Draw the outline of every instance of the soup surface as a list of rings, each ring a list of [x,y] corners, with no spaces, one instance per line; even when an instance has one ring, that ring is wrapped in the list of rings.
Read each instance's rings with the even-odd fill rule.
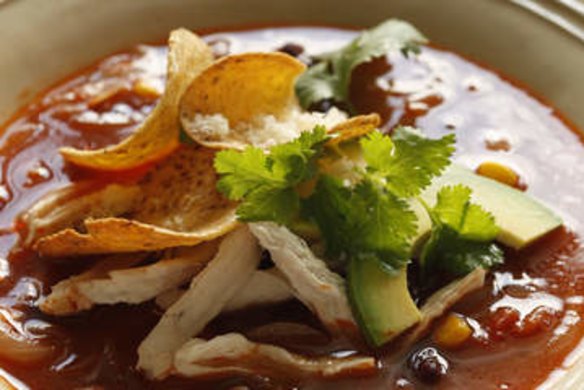
[[[159,383],[149,383],[134,369],[138,344],[156,323],[161,313],[154,305],[101,307],[75,317],[55,318],[41,314],[35,306],[52,284],[91,263],[40,259],[19,245],[17,216],[43,195],[70,182],[85,178],[91,174],[64,165],[57,148],[66,145],[82,148],[96,148],[122,140],[152,110],[164,85],[166,48],[155,45],[141,45],[113,55],[51,88],[18,114],[0,133],[0,178],[0,315],[5,328],[54,348],[51,358],[36,363],[18,362],[0,352],[0,374],[18,386],[40,389],[71,389],[80,388],[129,389],[230,388],[245,384],[251,388],[293,387],[350,389],[363,388],[531,389],[542,383],[576,346],[584,334],[584,267],[580,237],[584,231],[584,151],[579,136],[548,106],[499,75],[456,54],[434,46],[424,47],[420,55],[406,58],[398,54],[362,65],[354,73],[350,97],[360,112],[378,112],[383,117],[385,131],[399,124],[416,125],[433,137],[455,132],[458,140],[455,160],[474,169],[485,161],[501,162],[519,175],[518,186],[554,209],[565,220],[565,228],[557,230],[522,252],[506,251],[506,264],[492,271],[484,288],[466,297],[451,310],[467,316],[473,328],[473,339],[457,350],[441,351],[430,335],[417,343],[409,352],[394,357],[391,345],[376,353],[343,340],[331,340],[310,313],[296,302],[224,315],[211,323],[204,333],[209,336],[236,329],[251,339],[278,344],[309,355],[328,353],[340,356],[359,351],[376,354],[380,359],[379,374],[372,378],[344,379],[336,382],[312,380],[277,382],[258,377],[238,377],[198,382],[175,378]],[[207,39],[217,55],[249,51],[283,50],[308,61],[310,55],[337,48],[356,35],[351,31],[327,28],[285,27],[207,34]],[[448,363],[448,373],[432,385],[415,366],[416,356],[427,347],[435,347]],[[103,181],[133,180],[143,172],[103,175]]]

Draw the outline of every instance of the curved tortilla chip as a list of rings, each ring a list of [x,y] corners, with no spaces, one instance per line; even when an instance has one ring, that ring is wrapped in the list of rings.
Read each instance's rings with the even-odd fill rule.
[[[305,70],[305,65],[292,57],[281,53],[246,53],[226,57],[216,62],[195,78],[185,93],[180,104],[181,119],[184,130],[197,142],[210,148],[240,148],[247,143],[244,134],[228,129],[236,129],[241,123],[250,123],[261,116],[272,116],[277,119],[287,112],[295,102],[294,86],[296,78]],[[226,122],[223,127],[223,131],[210,131],[204,126],[197,125],[197,116],[222,116]]]
[[[359,172],[364,169],[366,164],[363,158],[359,142],[349,142],[347,141],[355,140],[373,131],[379,127],[380,123],[380,117],[376,114],[370,114],[368,115],[362,115],[351,118],[331,128],[328,132],[332,137],[325,145],[334,153],[326,153],[319,161],[320,172],[341,178],[354,185],[361,180],[361,176]]]
[[[223,236],[237,225],[235,211],[226,213],[222,219],[215,220],[195,232],[184,233],[126,219],[120,218],[107,218],[95,220],[87,220],[84,225],[88,233],[80,233],[72,229],[67,229],[53,235],[45,237],[38,241],[34,248],[42,255],[51,257],[62,256],[115,253],[158,250],[180,246],[191,246]]]
[[[215,154],[213,150],[183,146],[156,167],[138,184],[142,198],[135,202],[127,218],[117,218],[116,214],[108,218],[85,220],[84,233],[70,228],[42,238],[36,242],[34,249],[44,256],[63,256],[156,250],[179,246],[191,246],[220,237],[235,228],[238,224],[236,216],[236,204],[225,199],[216,189],[216,175],[212,167]]]
[[[326,144],[328,146],[333,147],[352,139],[358,138],[371,132],[378,128],[381,122],[381,119],[379,115],[374,113],[375,114],[361,115],[353,117],[331,128],[328,132],[332,137]]]
[[[166,89],[157,106],[136,131],[129,137],[118,144],[101,149],[89,151],[78,150],[73,148],[62,148],[61,153],[65,160],[84,167],[100,170],[114,171],[130,169],[162,158],[176,148],[179,143],[179,100],[192,80],[202,71],[212,63],[213,57],[211,49],[196,35],[185,29],[179,29],[172,32],[169,39],[169,45]]]

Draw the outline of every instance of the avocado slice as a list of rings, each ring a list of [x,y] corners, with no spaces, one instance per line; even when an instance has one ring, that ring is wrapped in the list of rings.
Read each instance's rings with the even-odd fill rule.
[[[421,198],[430,205],[435,204],[437,192],[444,186],[461,184],[471,188],[473,200],[479,204],[492,214],[501,230],[497,240],[506,245],[515,249],[520,249],[528,245],[549,232],[562,225],[562,220],[549,209],[525,193],[509,186],[479,175],[461,166],[453,164],[422,193]]]
[[[374,259],[360,259],[351,261],[348,272],[348,293],[355,316],[363,333],[370,344],[377,347],[386,343],[420,321],[422,316],[409,292],[407,284],[407,271],[405,267],[395,275],[391,275],[384,271]],[[410,206],[418,218],[416,236],[413,241],[413,253],[416,253],[429,235],[432,226],[430,218],[424,206],[417,199],[410,199]]]
[[[407,271],[405,267],[395,275],[391,275],[384,271],[376,260],[366,258],[351,261],[348,274],[348,294],[358,323],[368,342],[372,345],[378,347],[388,342],[421,320],[421,314],[409,293],[407,286]]]

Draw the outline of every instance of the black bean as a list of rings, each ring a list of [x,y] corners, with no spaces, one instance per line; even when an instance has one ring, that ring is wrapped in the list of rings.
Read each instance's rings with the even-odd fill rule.
[[[292,43],[288,43],[278,49],[277,51],[285,53],[293,57],[297,58],[302,54],[304,53],[304,47],[298,44]]]
[[[436,348],[431,347],[427,347],[413,353],[409,358],[408,365],[416,377],[422,381],[428,383],[437,383],[441,378],[447,374],[449,368],[449,364],[446,358],[442,356]]]
[[[261,254],[261,261],[260,259],[259,269],[268,269],[273,267],[274,265],[270,254],[267,250],[263,250]]]
[[[332,107],[336,107],[342,111],[351,112],[350,106],[346,103],[337,101],[331,98],[327,98],[329,99],[324,99],[314,103],[309,106],[307,110],[312,111],[322,112],[324,113],[329,111]]]

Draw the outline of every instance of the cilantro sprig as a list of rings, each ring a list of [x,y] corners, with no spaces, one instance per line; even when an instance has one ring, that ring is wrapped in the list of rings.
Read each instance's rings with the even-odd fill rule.
[[[298,78],[296,86],[296,93],[303,108],[308,108],[314,103],[328,98],[338,102],[348,102],[348,93],[353,69],[359,65],[375,58],[383,56],[392,51],[400,51],[407,56],[411,53],[416,53],[420,51],[419,44],[428,42],[426,38],[414,27],[408,23],[400,20],[392,19],[362,33],[355,39],[347,45],[339,50],[318,56],[318,63],[310,68]]]
[[[220,177],[217,188],[230,199],[242,201],[237,213],[242,221],[273,221],[293,227],[298,220],[312,222],[317,226],[326,245],[327,254],[332,258],[347,261],[351,259],[375,259],[390,273],[399,271],[410,259],[412,243],[417,231],[417,219],[409,204],[409,199],[418,194],[447,166],[454,149],[454,136],[447,136],[437,140],[428,139],[416,129],[399,127],[395,130],[393,138],[374,131],[359,141],[365,166],[357,173],[358,179],[349,184],[341,177],[335,177],[319,171],[319,160],[324,154],[324,143],[328,138],[323,127],[317,127],[311,132],[305,132],[296,140],[273,147],[267,152],[250,146],[243,151],[228,150],[219,152],[215,160],[215,167]],[[312,193],[303,199],[299,195],[299,188],[312,181],[317,181]]]
[[[219,151],[214,162],[215,171],[221,176],[218,182],[218,190],[231,200],[238,200],[242,201],[237,211],[239,219],[246,222],[270,220],[283,224],[289,224],[300,211],[300,199],[295,187],[303,182],[311,179],[316,173],[316,162],[322,151],[324,143],[328,138],[325,128],[318,125],[312,132],[303,132],[300,137],[290,142],[274,146],[267,155],[262,149],[250,146],[241,152],[234,150]]]
[[[420,261],[426,278],[436,271],[446,272],[451,275],[460,276],[470,272],[479,266],[486,269],[504,262],[503,251],[493,242],[500,231],[493,216],[481,207],[471,201],[471,190],[467,187],[458,185],[444,187],[438,192],[436,205],[432,208],[426,206],[433,223],[431,235],[423,249]]]
[[[372,258],[378,262],[390,273],[398,271],[409,261],[411,240],[416,232],[416,217],[405,200],[394,195],[365,178],[353,188],[344,186],[341,180],[324,174],[320,179],[313,194],[306,202],[306,212],[316,223],[325,239],[328,256],[342,260]]]
[[[391,138],[383,136],[380,132],[374,132],[361,141],[361,145],[369,174],[374,178],[383,180],[387,189],[396,195],[402,197],[417,196],[426,187],[430,184],[432,178],[439,175],[450,163],[450,157],[454,151],[455,135],[451,134],[437,140],[425,138],[419,130],[409,127],[398,127]]]

